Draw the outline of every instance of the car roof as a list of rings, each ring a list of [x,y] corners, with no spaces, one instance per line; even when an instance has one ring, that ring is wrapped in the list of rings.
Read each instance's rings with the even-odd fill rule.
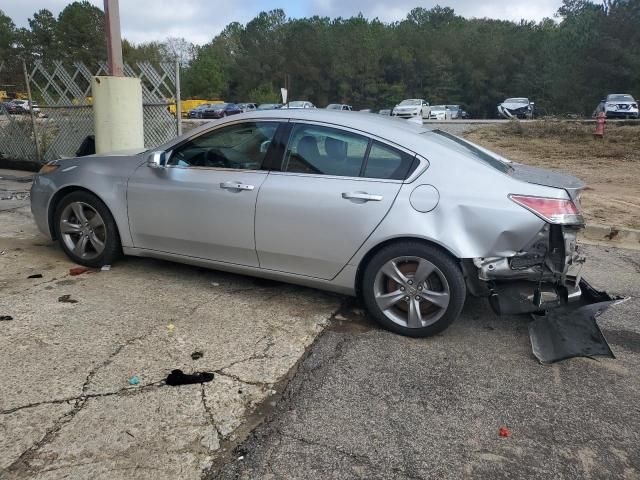
[[[361,112],[319,109],[279,109],[277,110],[258,110],[228,117],[228,122],[234,122],[239,120],[266,119],[286,121],[295,120],[316,121],[334,125],[338,128],[343,127],[361,131],[366,134],[370,134],[408,147],[417,140],[417,134],[431,131],[431,129],[406,120],[384,117],[366,112]],[[207,128],[203,125],[202,130]]]
[[[627,96],[633,98],[634,98],[631,94],[621,93],[617,94],[611,94],[607,95],[607,98],[612,97]]]

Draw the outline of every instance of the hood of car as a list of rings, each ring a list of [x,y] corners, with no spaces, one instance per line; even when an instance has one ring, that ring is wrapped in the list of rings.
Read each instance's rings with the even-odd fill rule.
[[[526,102],[510,102],[506,103],[501,103],[500,105],[504,108],[511,110],[515,110],[517,109],[529,107],[530,104]]]

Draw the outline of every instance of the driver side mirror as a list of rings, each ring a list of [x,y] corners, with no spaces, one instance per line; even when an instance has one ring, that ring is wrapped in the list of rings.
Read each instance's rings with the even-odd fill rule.
[[[162,151],[153,151],[148,157],[147,162],[147,166],[151,168],[162,168],[166,167],[167,159],[166,152]]]

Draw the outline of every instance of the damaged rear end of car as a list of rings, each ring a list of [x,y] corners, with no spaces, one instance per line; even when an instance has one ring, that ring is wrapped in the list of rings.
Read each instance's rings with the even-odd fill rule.
[[[565,305],[581,298],[580,276],[585,257],[579,253],[577,239],[578,233],[585,226],[580,204],[580,197],[585,185],[582,181],[564,174],[513,163],[510,176],[521,181],[559,189],[566,198],[547,198],[514,192],[508,196],[510,200],[540,218],[546,223],[532,240],[513,256],[505,257],[473,258],[473,264],[477,270],[477,280],[485,283],[492,308],[499,315],[537,312]]]
[[[578,251],[577,242],[577,234],[582,226],[575,224],[566,224],[548,223],[539,233],[533,242],[512,257],[473,258],[473,264],[477,270],[477,280],[484,283],[484,287],[488,293],[491,306],[498,315],[503,315],[538,312],[563,305],[579,299],[581,294],[580,284],[580,271],[585,259]]]

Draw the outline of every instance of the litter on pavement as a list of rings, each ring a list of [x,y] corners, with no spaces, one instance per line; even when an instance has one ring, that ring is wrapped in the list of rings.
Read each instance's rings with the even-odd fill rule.
[[[9,321],[13,320],[13,317],[9,315],[3,315],[1,316],[0,317],[0,321]]]
[[[181,369],[175,369],[167,376],[166,383],[167,385],[174,386],[193,384],[206,383],[212,381],[214,378],[214,374],[210,372],[195,372],[192,374],[187,374],[183,373]]]
[[[138,385],[139,383],[139,378],[136,376],[134,376],[129,379],[129,384],[132,385]]]
[[[43,275],[41,274],[33,274],[26,277],[29,279],[36,279],[43,278]]]
[[[88,270],[88,268],[81,266],[78,266],[70,268],[69,273],[72,276],[80,275],[87,272]]]
[[[58,299],[59,302],[64,303],[78,303],[78,300],[71,298],[71,296],[70,294],[67,294],[60,296]]]
[[[203,352],[199,351],[194,351],[191,355],[192,360],[198,360],[204,356]]]

